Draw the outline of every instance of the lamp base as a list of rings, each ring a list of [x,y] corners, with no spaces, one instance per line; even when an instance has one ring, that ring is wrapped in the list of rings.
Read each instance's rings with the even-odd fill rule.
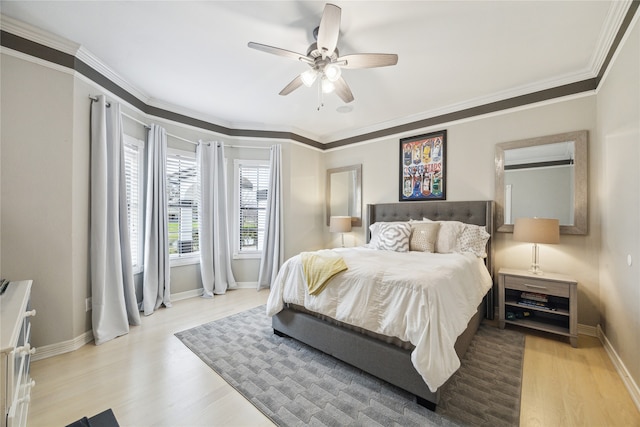
[[[532,264],[528,271],[533,274],[539,275],[543,275],[544,273],[537,264]]]
[[[542,275],[543,273],[544,272],[540,269],[539,262],[539,249],[537,243],[534,243],[532,250],[532,262],[529,271],[530,273],[538,275]]]

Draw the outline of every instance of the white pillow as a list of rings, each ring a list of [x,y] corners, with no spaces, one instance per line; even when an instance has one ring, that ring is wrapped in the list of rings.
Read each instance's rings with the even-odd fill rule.
[[[372,235],[369,245],[370,248],[382,250],[386,250],[400,252],[405,252],[409,251],[409,241],[411,233],[411,226],[406,222],[379,222],[371,225],[370,228]]]
[[[458,245],[458,238],[464,229],[465,225],[464,223],[457,221],[433,221],[425,217],[423,221],[440,223],[440,228],[438,233],[438,237],[436,241],[435,248],[435,253],[452,253],[457,251]]]
[[[465,224],[464,230],[463,230],[458,239],[458,244],[456,252],[470,252],[479,257],[486,257],[486,245],[490,237],[490,235],[483,226],[469,224]]]
[[[373,224],[372,223],[369,228],[371,235],[368,245],[367,243],[365,246],[373,249],[377,249],[377,247],[379,240],[379,227],[382,222],[377,222]]]
[[[411,228],[411,236],[409,246],[411,251],[419,251],[432,253],[435,252],[435,245],[438,235],[438,231],[440,227],[440,224],[436,222],[410,222]]]

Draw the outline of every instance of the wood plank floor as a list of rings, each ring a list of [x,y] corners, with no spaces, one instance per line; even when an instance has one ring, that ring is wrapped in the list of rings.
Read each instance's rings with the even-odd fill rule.
[[[175,302],[172,308],[159,310],[151,316],[143,318],[143,326],[133,328],[129,334],[99,346],[89,344],[74,352],[34,362],[32,366],[32,375],[36,382],[30,406],[28,426],[64,426],[84,416],[91,416],[111,407],[121,426],[269,426],[273,424],[182,344],[173,334],[200,324],[234,314],[265,303],[269,292],[241,289],[210,299],[196,298]],[[548,336],[527,334],[522,393],[521,426],[640,426],[640,415],[602,347],[596,338],[579,336],[579,348],[575,349],[565,342]]]

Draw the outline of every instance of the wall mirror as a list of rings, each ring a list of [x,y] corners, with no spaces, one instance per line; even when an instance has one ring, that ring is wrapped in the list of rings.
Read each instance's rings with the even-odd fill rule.
[[[587,130],[496,144],[496,173],[495,188],[496,210],[496,227],[499,232],[513,232],[513,224],[516,218],[525,217],[558,218],[560,222],[560,234],[587,234],[587,167]]]
[[[329,226],[330,216],[351,216],[351,220],[352,226],[362,226],[362,165],[349,166],[331,169],[327,169],[326,184],[326,221]]]

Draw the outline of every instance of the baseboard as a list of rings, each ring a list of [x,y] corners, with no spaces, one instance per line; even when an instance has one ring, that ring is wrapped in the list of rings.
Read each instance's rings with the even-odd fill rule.
[[[241,289],[257,289],[258,285],[258,282],[237,282],[237,287]]]
[[[597,328],[593,326],[578,324],[577,326],[578,334],[580,335],[584,335],[594,337],[598,337],[598,335]]]
[[[629,372],[606,336],[600,325],[597,325],[597,336],[600,340],[614,366],[620,376],[637,408],[640,410],[640,389],[638,385],[631,376]]]
[[[173,293],[170,297],[172,302],[183,300],[195,297],[201,296],[203,293],[203,288],[198,288],[200,289],[196,289],[178,293]]]
[[[201,296],[203,293],[203,288],[198,288],[200,289],[196,289],[178,293],[171,294],[171,301],[178,301]],[[237,288],[244,289],[257,289],[257,282],[236,282]]]
[[[37,347],[35,354],[32,357],[32,361],[35,361],[74,351],[93,341],[94,339],[92,331],[86,331],[85,333],[71,340],[40,347]]]

